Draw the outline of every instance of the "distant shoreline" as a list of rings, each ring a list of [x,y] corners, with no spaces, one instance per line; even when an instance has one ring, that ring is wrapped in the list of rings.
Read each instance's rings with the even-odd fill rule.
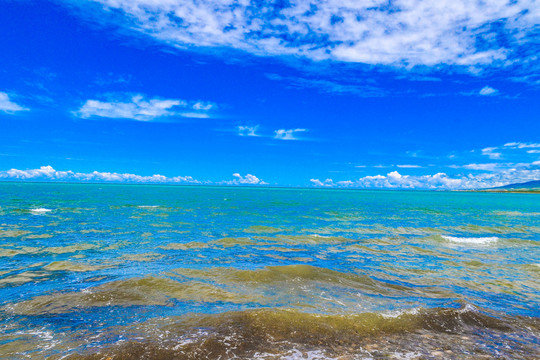
[[[540,194],[540,189],[450,189],[414,189],[392,188],[355,188],[305,187],[266,185],[259,185],[239,184],[235,185],[215,184],[190,184],[168,183],[147,183],[143,182],[139,183],[129,182],[97,182],[65,181],[58,180],[48,181],[13,180],[0,180],[0,184],[4,183],[25,184],[54,184],[77,185],[106,185],[121,186],[165,186],[203,188],[201,187],[224,188],[228,188],[275,189],[317,190],[357,191],[398,191],[421,192],[464,192],[487,193],[510,193],[533,194]]]
[[[540,189],[511,189],[507,190],[499,189],[487,189],[483,190],[464,190],[466,191],[475,192],[496,193],[511,193],[530,194],[540,194]]]

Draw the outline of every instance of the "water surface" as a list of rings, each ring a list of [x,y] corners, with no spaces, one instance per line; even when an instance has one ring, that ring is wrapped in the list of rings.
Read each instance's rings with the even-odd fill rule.
[[[495,358],[531,359],[540,357],[540,202],[537,194],[499,194],[489,193],[246,188],[30,183],[0,183],[0,358],[149,359],[253,358],[272,359]]]

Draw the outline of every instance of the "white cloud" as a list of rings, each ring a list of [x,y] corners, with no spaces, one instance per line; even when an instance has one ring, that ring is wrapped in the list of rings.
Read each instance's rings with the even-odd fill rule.
[[[392,171],[394,172],[391,172],[387,174],[388,178],[395,179],[401,179],[402,177],[403,176],[396,171]]]
[[[265,182],[260,179],[254,175],[248,174],[244,177],[238,173],[234,173],[233,176],[235,178],[234,180],[226,181],[221,182],[221,184],[232,185],[267,185],[269,184]]]
[[[23,111],[27,111],[30,109],[21,106],[11,101],[8,94],[4,92],[0,92],[0,112],[13,113]]]
[[[453,0],[424,1],[420,0],[397,0],[390,3],[386,0],[326,0],[274,2],[258,2],[246,0],[180,0],[95,0],[108,10],[125,15],[111,17],[122,26],[151,36],[158,40],[180,48],[202,47],[233,48],[264,56],[293,55],[318,60],[325,59],[372,64],[413,65],[434,65],[441,64],[462,65],[507,64],[518,61],[526,62],[528,54],[520,50],[534,41],[540,19],[540,9],[534,0],[501,0],[481,1]],[[100,13],[97,18],[107,18]]]
[[[402,165],[395,165],[399,168],[422,168],[422,166],[409,164],[406,164]]]
[[[288,130],[284,129],[280,129],[275,131],[275,135],[274,137],[275,139],[284,140],[300,140],[300,138],[296,137],[295,134],[300,132],[304,132],[308,130],[306,129],[290,129]]]
[[[176,99],[159,99],[157,98],[146,100],[144,96],[140,94],[132,96],[128,101],[121,101],[127,97],[125,94],[117,94],[115,99],[110,99],[109,101],[87,100],[80,109],[73,113],[82,118],[88,118],[95,116],[109,118],[118,118],[131,119],[141,121],[148,121],[164,117],[177,116],[195,118],[209,118],[207,111],[215,107],[215,104],[208,102],[192,102]],[[182,109],[185,111],[176,111]]]
[[[438,173],[431,175],[422,175],[418,176],[402,175],[395,171],[384,175],[366,176],[353,181],[345,181],[333,182],[330,178],[323,182],[318,179],[311,179],[310,181],[314,186],[335,187],[374,188],[428,189],[438,189],[442,190],[461,189],[477,189],[494,187],[540,179],[540,161],[528,165],[509,169],[497,172],[483,173],[474,175],[470,174],[457,175],[452,177],[444,173]]]
[[[487,163],[483,164],[471,164],[463,165],[462,167],[466,169],[473,170],[493,171],[499,167],[499,164],[495,163]]]
[[[102,172],[95,171],[88,173],[75,172],[70,170],[66,171],[60,171],[56,170],[51,166],[42,166],[37,169],[30,169],[26,170],[12,169],[5,171],[0,171],[0,180],[33,180],[56,181],[89,182],[116,182],[139,183],[157,183],[180,184],[211,184],[211,181],[199,181],[190,176],[181,176],[169,177],[157,174],[148,176],[137,175],[128,173]],[[234,180],[223,181],[217,182],[217,184],[232,185],[269,185],[254,175],[250,174],[242,176],[238,173],[233,174]]]
[[[241,136],[247,136],[256,137],[260,136],[255,132],[258,130],[259,126],[257,125],[255,126],[239,126],[237,127],[238,135]]]
[[[321,181],[318,179],[310,179],[310,181],[314,186],[321,187],[331,187],[335,186],[332,179],[326,179],[325,181]]]
[[[83,173],[70,171],[58,171],[50,166],[43,166],[38,169],[23,170],[13,169],[6,171],[0,171],[0,179],[23,180],[47,180],[52,181],[57,180],[68,181],[72,181],[121,182],[150,183],[181,183],[198,184],[202,182],[194,179],[190,176],[185,176],[167,177],[158,174],[149,176],[144,176],[126,173],[99,172],[95,171],[90,173]]]
[[[176,115],[187,118],[198,118],[203,119],[210,118],[210,115],[206,113],[188,112],[180,112],[176,114],[174,115]]]
[[[494,151],[498,149],[497,147],[487,147],[481,150],[483,155],[485,155],[487,156],[491,159],[499,159],[502,157],[502,153]]]
[[[540,148],[540,143],[532,143],[514,142],[511,142],[504,144],[504,147],[513,148],[523,149],[524,148]]]
[[[193,104],[192,107],[195,110],[201,110],[206,111],[210,110],[215,107],[215,104],[210,102],[202,102],[200,101]]]
[[[494,95],[498,93],[498,90],[495,89],[489,86],[484,86],[479,92],[479,94],[485,96]]]

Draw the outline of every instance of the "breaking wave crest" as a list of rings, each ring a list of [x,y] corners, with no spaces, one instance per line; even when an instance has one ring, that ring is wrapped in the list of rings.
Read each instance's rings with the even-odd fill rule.
[[[452,236],[442,235],[441,237],[445,239],[446,240],[457,243],[478,244],[487,244],[496,242],[500,239],[497,237],[456,237]]]
[[[538,337],[540,328],[537,318],[500,318],[482,313],[468,304],[459,309],[446,308],[422,309],[412,312],[404,312],[394,317],[386,317],[379,313],[370,313],[339,315],[327,315],[307,313],[289,310],[264,309],[230,312],[213,315],[195,315],[157,320],[137,327],[140,336],[138,341],[122,342],[80,355],[71,355],[70,359],[198,359],[307,359],[391,357],[401,354],[413,354],[412,359],[443,355],[447,358],[473,358],[480,355],[486,355],[485,349],[495,346],[498,353],[504,357],[521,358],[540,355],[540,351],[519,341],[519,336]],[[501,343],[502,336],[506,339],[506,343]],[[519,329],[527,329],[526,335]],[[506,347],[510,341],[512,346]],[[122,329],[123,333],[130,330]]]

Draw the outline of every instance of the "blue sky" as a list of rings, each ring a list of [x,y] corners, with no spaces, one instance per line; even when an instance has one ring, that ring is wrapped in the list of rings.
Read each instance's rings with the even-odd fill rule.
[[[1,1],[0,7],[0,176],[2,180],[46,180],[241,184],[291,186],[426,188],[444,189],[484,187],[540,179],[540,64],[538,60],[540,9],[534,1],[500,1],[478,2],[451,0],[428,2],[412,0],[388,1],[186,1],[162,0],[41,1]]]

